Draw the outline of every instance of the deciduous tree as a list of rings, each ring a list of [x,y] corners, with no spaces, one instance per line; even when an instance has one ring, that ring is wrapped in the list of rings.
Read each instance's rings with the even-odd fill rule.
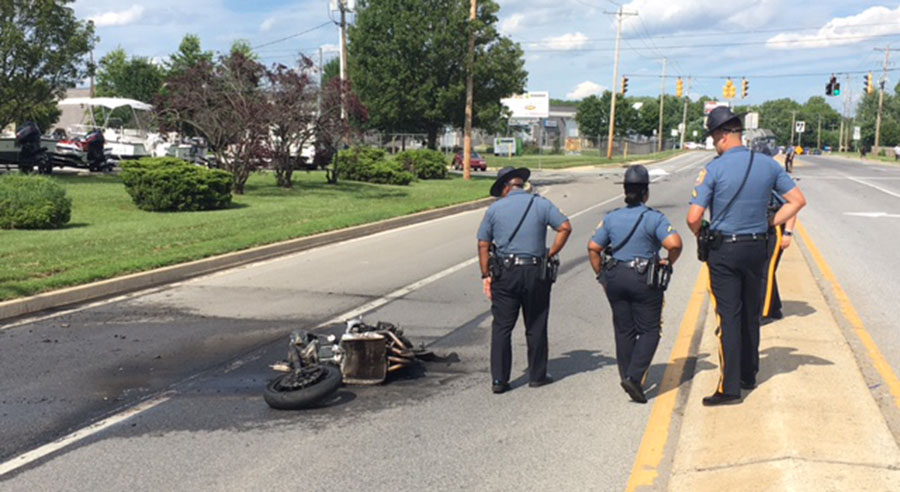
[[[56,105],[56,100],[64,97],[67,88],[73,87],[87,76],[89,69],[87,56],[97,40],[92,22],[78,20],[70,6],[74,0],[5,0],[0,3],[0,129],[13,122],[20,123],[30,120],[36,121],[42,129],[46,129],[58,119],[60,113]]]

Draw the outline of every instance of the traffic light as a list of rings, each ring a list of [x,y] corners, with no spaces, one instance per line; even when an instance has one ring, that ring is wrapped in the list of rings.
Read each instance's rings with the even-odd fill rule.
[[[837,81],[837,79],[835,76],[831,76],[829,82],[826,86],[826,96],[839,96],[841,92],[840,91],[840,85]]]
[[[864,76],[864,86],[867,94],[871,94],[874,92],[873,83],[873,76],[871,71],[868,75]]]
[[[733,81],[729,78],[726,82],[725,86],[723,88],[723,97],[727,99],[735,98],[736,92],[736,88],[733,83]]]
[[[683,95],[683,82],[682,78],[679,77],[676,82],[676,97],[681,98]]]
[[[747,97],[749,88],[749,84],[747,80],[746,78],[742,79],[742,87],[741,98],[743,99]]]
[[[622,77],[621,88],[621,92],[623,96],[624,96],[627,91],[628,79],[628,78],[624,76]]]

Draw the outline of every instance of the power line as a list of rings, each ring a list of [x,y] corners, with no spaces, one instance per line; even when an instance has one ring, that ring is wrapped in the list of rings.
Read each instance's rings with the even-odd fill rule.
[[[767,79],[782,78],[817,77],[836,75],[850,75],[867,74],[872,70],[846,70],[844,71],[835,71],[811,73],[792,73],[770,74],[710,75],[681,75],[682,77],[689,76],[695,79],[723,79],[744,77],[747,78],[769,78]],[[622,74],[632,78],[660,78],[661,76],[657,74]],[[888,68],[886,72],[900,71],[900,68]]]
[[[281,38],[252,47],[254,50],[271,45],[292,39],[314,31],[326,26],[332,24],[332,21],[328,21],[307,30]]]
[[[822,41],[841,41],[858,39],[863,40],[878,38],[900,36],[900,33],[892,33],[894,34],[849,36],[827,38],[817,38],[813,40],[806,39],[802,40],[764,41],[735,42],[729,43],[698,44],[667,46],[667,49],[688,49],[693,48],[726,47],[777,44],[777,45],[788,44],[806,43]],[[578,52],[589,52],[614,51],[614,48],[603,47],[605,48],[581,48],[529,49],[526,51],[533,52],[563,52],[567,51]],[[814,46],[809,49],[826,48],[831,46]],[[548,41],[549,44],[557,44],[561,41]]]
[[[802,28],[793,26],[789,28],[773,29],[765,29],[738,31],[711,30],[705,31],[696,31],[689,33],[667,34],[649,35],[649,30],[647,33],[649,38],[654,39],[684,38],[703,37],[722,35],[733,36],[737,34],[755,34],[791,32],[817,30],[821,30],[822,26]],[[888,23],[877,23],[855,24],[850,27],[896,26],[900,29],[900,23],[894,22]],[[538,41],[525,39],[519,39],[518,42],[525,44],[539,44],[547,41],[543,40]],[[615,41],[614,37],[607,38],[585,38],[589,41]],[[640,36],[622,37],[623,40],[639,40]]]

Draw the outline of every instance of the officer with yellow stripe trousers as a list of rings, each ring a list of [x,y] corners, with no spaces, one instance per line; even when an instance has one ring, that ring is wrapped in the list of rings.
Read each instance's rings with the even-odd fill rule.
[[[698,238],[698,256],[707,262],[710,276],[710,293],[719,321],[716,332],[719,342],[720,379],[715,392],[702,400],[705,406],[739,403],[742,399],[741,389],[755,389],[759,362],[760,318],[762,305],[761,286],[767,258],[767,231],[770,225],[782,225],[806,204],[805,197],[782,167],[770,157],[750,151],[741,144],[742,124],[740,117],[725,107],[717,107],[707,118],[707,134],[712,137],[718,156],[700,174],[693,192],[687,219],[688,226]],[[786,201],[770,221],[767,217],[767,205],[773,189]],[[709,224],[702,219],[707,209],[711,212]]]
[[[635,403],[647,403],[642,387],[660,339],[664,291],[673,265],[682,251],[682,240],[664,214],[645,205],[649,197],[649,174],[645,166],[635,165],[628,168],[625,174],[624,185],[626,207],[610,211],[598,227],[588,246],[591,265],[604,289],[612,310],[615,332],[616,356],[622,387]],[[668,251],[666,259],[658,257],[661,246]]]
[[[763,279],[762,294],[762,318],[764,322],[783,318],[782,305],[776,277],[776,272],[781,260],[783,250],[787,249],[791,244],[794,227],[797,219],[796,215],[788,220],[785,224],[776,226],[772,225],[768,231],[768,240],[767,249],[768,257]],[[785,202],[785,200],[773,190],[770,196],[769,209],[770,221]]]
[[[524,318],[529,371],[529,387],[538,387],[551,383],[554,379],[547,373],[548,355],[547,327],[550,304],[551,285],[555,279],[557,261],[555,256],[562,250],[572,230],[570,222],[551,201],[523,189],[531,174],[527,168],[505,167],[498,172],[498,176],[490,191],[491,195],[500,198],[488,208],[477,232],[479,257],[484,293],[491,302],[491,311],[493,316],[491,346],[492,392],[498,394],[510,390],[511,354],[511,334],[521,310]],[[547,226],[557,231],[552,247],[546,248]]]

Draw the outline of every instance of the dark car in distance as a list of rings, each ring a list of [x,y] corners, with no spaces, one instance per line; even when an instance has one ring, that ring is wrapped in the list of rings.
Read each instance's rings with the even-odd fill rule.
[[[472,152],[470,162],[470,166],[472,170],[477,170],[486,171],[487,168],[485,159],[475,152]],[[463,170],[463,153],[456,153],[453,159],[452,167],[456,170]]]

